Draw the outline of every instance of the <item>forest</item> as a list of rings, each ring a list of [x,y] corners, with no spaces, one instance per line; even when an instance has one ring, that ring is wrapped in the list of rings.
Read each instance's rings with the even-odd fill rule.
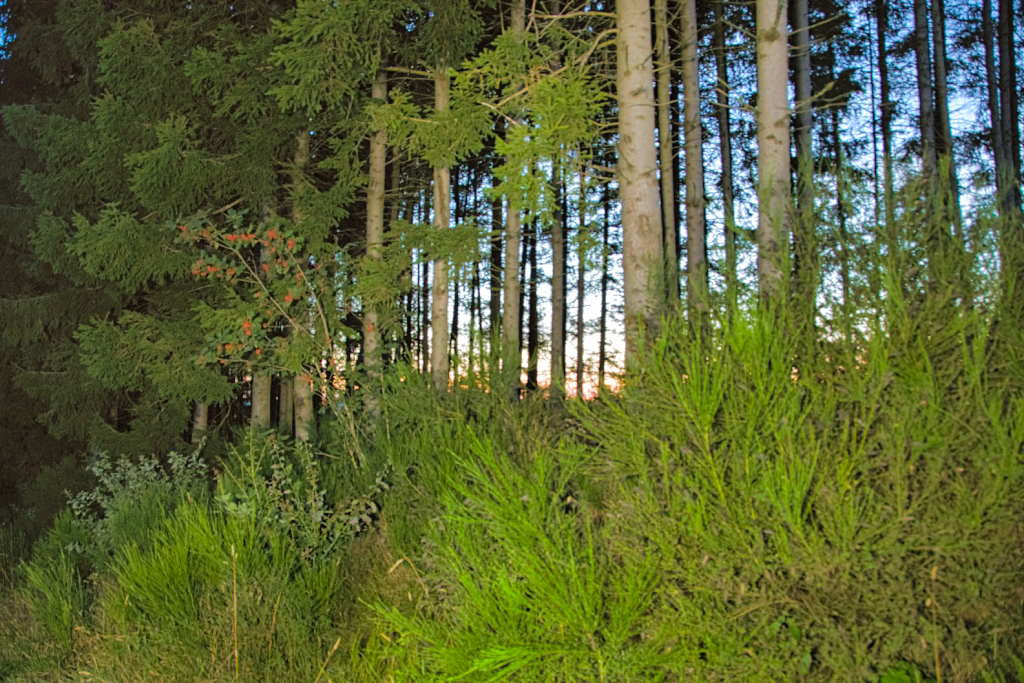
[[[1024,49],[1024,3],[1003,0],[423,0],[0,0],[0,681],[546,682],[825,681],[1010,683],[1024,679],[1024,295],[1019,55]]]

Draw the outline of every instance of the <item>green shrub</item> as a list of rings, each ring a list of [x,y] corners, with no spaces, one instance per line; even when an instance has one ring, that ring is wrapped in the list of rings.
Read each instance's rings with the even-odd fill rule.
[[[96,486],[72,497],[70,505],[76,516],[90,533],[90,542],[76,548],[90,557],[97,570],[103,570],[112,557],[123,547],[133,542],[146,549],[151,543],[151,536],[162,524],[168,515],[185,499],[207,500],[210,483],[207,467],[200,456],[201,446],[187,454],[169,453],[165,465],[155,456],[136,459],[122,458],[115,461],[106,454],[99,455],[89,469],[97,480]]]
[[[54,529],[37,544],[32,561],[19,566],[20,581],[16,592],[28,605],[31,616],[40,632],[35,640],[36,645],[53,645],[60,657],[68,657],[73,653],[75,627],[85,621],[87,601],[81,554],[68,547],[84,537],[84,533],[67,512],[57,517]]]
[[[1022,631],[1020,583],[1024,549],[1019,540],[1024,490],[1024,403],[990,372],[986,323],[966,316],[942,326],[892,323],[890,330],[874,329],[866,346],[794,371],[794,348],[764,320],[742,321],[701,347],[676,321],[640,362],[643,370],[621,395],[577,411],[583,428],[598,449],[586,470],[606,489],[605,525],[616,546],[660,558],[661,595],[657,619],[710,645],[727,627],[731,634],[729,662],[748,657],[771,664],[760,673],[763,680],[800,677],[810,680],[875,680],[902,661],[946,681],[973,681],[1005,653],[1019,652]],[[689,621],[695,604],[712,627],[704,637],[694,631]],[[699,671],[713,661],[707,653],[689,666]]]
[[[114,582],[107,588],[97,608],[103,633],[129,634],[129,649],[120,644],[104,649],[97,673],[111,677],[157,665],[170,679],[185,680],[240,677],[244,680],[313,680],[338,639],[336,617],[349,594],[339,568],[349,541],[372,520],[367,516],[379,510],[379,497],[388,486],[380,474],[371,490],[345,504],[329,504],[321,484],[320,467],[307,444],[286,445],[276,434],[248,433],[234,453],[221,478],[218,493],[208,504],[190,498],[151,532],[147,545],[128,543],[118,550],[111,565]]]

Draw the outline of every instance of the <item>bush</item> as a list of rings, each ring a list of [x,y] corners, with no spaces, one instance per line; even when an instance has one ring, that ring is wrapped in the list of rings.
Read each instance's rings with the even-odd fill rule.
[[[799,676],[811,680],[870,680],[905,662],[943,680],[970,681],[1003,658],[1020,652],[1022,546],[1019,539],[1024,489],[1024,405],[989,369],[987,325],[968,317],[939,328],[874,330],[866,347],[793,371],[793,348],[763,320],[743,322],[701,347],[677,323],[671,324],[641,363],[643,370],[619,398],[577,412],[597,451],[587,470],[608,492],[609,507],[603,516],[612,541],[626,552],[659,556],[662,585],[658,616],[707,652],[688,667],[716,675],[710,650],[719,649],[734,664],[748,656],[763,664],[757,677],[766,680]],[[702,633],[691,626],[694,606],[705,616]]]

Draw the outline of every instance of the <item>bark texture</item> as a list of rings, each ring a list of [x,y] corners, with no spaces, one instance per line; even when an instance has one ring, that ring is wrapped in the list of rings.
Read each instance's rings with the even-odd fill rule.
[[[790,111],[788,105],[788,73],[787,0],[758,0],[756,7],[756,33],[758,97],[757,118],[759,220],[757,234],[759,291],[763,303],[781,303],[785,290],[785,276],[787,272],[791,190],[790,157]]]
[[[687,251],[687,305],[691,328],[703,337],[708,333],[710,319],[706,227],[705,215],[706,209],[703,167],[703,134],[701,122],[699,79],[697,10],[695,0],[681,0],[682,15],[681,28],[682,57],[681,68],[683,84],[684,114]]]
[[[634,363],[639,343],[643,345],[642,330],[652,330],[656,324],[659,308],[658,272],[662,266],[662,232],[654,125],[654,109],[650,0],[620,0],[617,5],[618,30],[617,39],[617,93],[619,108],[618,178],[622,210],[624,289],[627,369]]]
[[[431,366],[432,378],[435,390],[439,392],[446,392],[449,384],[449,332],[448,323],[449,301],[449,267],[446,257],[433,260],[433,271],[431,314]],[[434,227],[439,230],[447,230],[450,225],[450,170],[445,167],[434,167],[433,172]],[[440,67],[434,70],[435,102],[435,111],[440,112],[448,110],[450,97],[450,80],[446,68]]]

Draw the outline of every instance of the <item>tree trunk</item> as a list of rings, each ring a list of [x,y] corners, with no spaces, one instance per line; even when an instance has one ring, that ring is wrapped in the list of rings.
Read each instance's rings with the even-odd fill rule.
[[[674,145],[671,121],[671,77],[672,65],[669,32],[668,0],[655,0],[655,18],[656,34],[655,51],[657,62],[658,130],[658,142],[663,235],[664,269],[667,301],[671,307],[679,300],[679,290],[678,227],[675,218],[675,191],[673,173]]]
[[[382,259],[384,227],[387,130],[382,128],[375,133],[370,141],[369,180],[367,190],[367,244],[366,259],[371,271]],[[381,345],[379,313],[376,305],[372,303],[365,308],[363,325],[364,360],[366,371],[367,386],[364,387],[366,412],[373,419],[379,412],[379,393],[381,389]],[[387,101],[387,74],[382,68],[377,74],[371,92],[372,98],[382,103]]]
[[[891,92],[887,64],[888,0],[875,0],[874,4],[877,30],[879,82],[881,100],[880,105],[880,120],[883,148],[884,198],[885,205],[887,246],[890,257],[894,255],[896,250],[895,225],[895,207],[894,184],[892,164],[893,157],[892,140],[892,121],[895,104],[890,100]]]
[[[278,427],[280,432],[287,438],[293,437],[294,433],[294,375],[283,375],[278,379],[280,380],[278,405],[279,405]]]
[[[1015,209],[1021,208],[1020,177],[1020,143],[1016,94],[1016,72],[1012,0],[999,0],[999,20],[998,29],[999,39],[1000,117],[1004,159],[1008,168],[1007,184],[1009,197],[1008,204]]]
[[[492,379],[497,379],[499,375],[498,371],[501,345],[501,295],[503,268],[502,250],[503,246],[502,235],[503,220],[502,201],[498,196],[492,199],[492,216],[490,244],[489,285],[490,295],[489,300],[490,372]],[[499,181],[492,175],[492,187],[496,187]]]
[[[758,106],[757,117],[759,222],[758,227],[758,269],[759,287],[762,303],[781,304],[785,289],[785,276],[787,271],[790,213],[791,174],[790,169],[790,113],[788,105],[788,48],[786,20],[787,16],[786,0],[758,0],[756,7],[757,23],[756,33]]]
[[[502,374],[504,382],[513,400],[518,400],[521,368],[522,331],[521,326],[521,306],[522,294],[519,277],[520,263],[519,252],[520,248],[521,216],[520,209],[509,202],[507,207],[506,228],[506,259],[504,273],[504,306],[502,320],[503,345]],[[525,0],[512,0],[510,30],[521,36],[525,30]]]
[[[312,377],[310,373],[304,372],[294,377],[294,403],[295,425],[295,438],[300,441],[307,442],[311,439],[315,424],[312,384]]]
[[[840,277],[842,300],[842,319],[843,333],[848,351],[852,350],[853,337],[850,274],[849,243],[847,228],[847,216],[843,175],[844,171],[844,158],[842,146],[839,111],[838,107],[832,107],[831,112],[832,133],[834,150],[834,170],[836,182],[836,209],[839,245]],[[828,60],[830,80],[835,81],[836,56],[834,43],[830,43],[828,50]]]
[[[307,441],[311,438],[315,425],[315,418],[313,406],[312,383],[312,374],[303,372],[292,378],[293,390],[293,408],[295,427],[295,439],[302,441]],[[301,128],[296,135],[296,150],[294,158],[295,171],[293,192],[298,193],[303,181],[302,173],[310,158],[310,130]],[[292,211],[293,222],[297,224],[302,221],[302,214],[297,202],[293,202]]]
[[[602,257],[600,299],[599,334],[598,363],[598,387],[599,391],[605,388],[607,323],[608,305],[608,292],[610,277],[609,273],[610,259],[610,191],[607,183],[604,183],[602,191],[602,207],[603,211],[602,232]]]
[[[539,334],[538,266],[537,249],[539,238],[539,221],[535,217],[531,222],[531,229],[528,235],[530,276],[528,285],[529,295],[529,300],[527,342],[528,359],[527,382],[527,391],[535,392],[538,388]]]
[[[451,365],[451,374],[457,386],[459,374],[459,343],[458,336],[459,322],[462,267],[459,265],[454,268],[454,281],[451,288],[452,296],[451,320],[448,355]],[[461,182],[461,176],[462,170],[460,166],[456,166],[453,194],[455,208],[454,219],[454,225],[458,226],[463,218],[463,200]]]
[[[552,400],[557,403],[564,397],[566,376],[565,365],[566,337],[566,300],[567,278],[565,218],[563,207],[564,189],[561,166],[557,161],[553,164],[552,181],[556,209],[552,217],[552,316],[551,321],[550,362],[551,374],[550,395]]]
[[[919,124],[921,135],[922,175],[926,183],[928,197],[926,202],[930,205],[934,195],[935,169],[936,165],[933,97],[928,17],[926,0],[914,0],[915,39],[914,46],[916,59],[919,108]]]
[[[619,112],[618,174],[623,235],[623,253],[626,353],[627,368],[634,363],[639,345],[645,343],[642,336],[654,330],[659,312],[658,273],[662,266],[663,247],[654,126],[654,111],[650,1],[646,0],[619,0],[616,7],[618,22],[617,47],[617,93]]]
[[[812,355],[815,337],[816,299],[819,271],[815,208],[812,132],[813,128],[811,70],[811,51],[809,37],[808,0],[793,0],[792,9],[793,77],[796,103],[795,130],[795,141],[797,160],[797,214],[794,226],[793,252],[794,298],[794,316],[803,345],[800,353],[806,360]]]
[[[936,152],[942,160],[947,173],[945,181],[948,185],[943,194],[945,207],[948,212],[948,219],[952,222],[956,234],[962,237],[962,217],[959,196],[959,190],[954,153],[948,99],[946,47],[946,39],[944,22],[945,10],[945,0],[932,0],[931,9],[934,59],[936,126]]]
[[[446,258],[442,257],[433,261],[433,274],[431,312],[431,365],[432,377],[435,390],[442,393],[447,391],[449,382],[449,359],[448,355],[449,333],[448,329],[449,291],[448,263]],[[434,167],[434,227],[439,230],[448,230],[450,222],[450,170],[444,167]],[[438,67],[433,72],[435,91],[435,111],[440,112],[448,111],[450,96],[450,80],[445,67]]]
[[[717,0],[714,4],[716,14],[715,18],[714,45],[718,83],[716,88],[717,108],[721,162],[721,186],[723,206],[725,254],[725,276],[726,294],[730,316],[738,304],[738,276],[734,195],[732,172],[731,121],[729,105],[729,94],[730,90],[725,40],[724,0]]]
[[[584,307],[586,288],[586,254],[584,232],[587,221],[587,196],[585,179],[581,179],[581,184],[577,241],[577,291],[576,324],[576,397],[581,400],[584,395],[583,391],[584,375],[584,348],[585,330]]]
[[[1001,215],[1012,209],[1010,190],[1011,180],[1009,165],[1005,155],[1006,149],[1002,137],[1003,131],[1001,121],[999,76],[997,72],[995,58],[995,44],[992,17],[992,0],[983,0],[982,11],[982,27],[985,57],[986,75],[991,131],[990,137],[996,172],[997,199]]]
[[[703,339],[707,337],[709,330],[709,294],[704,192],[702,131],[700,107],[697,10],[695,0],[681,0],[682,10],[681,33],[682,55],[681,69],[682,73],[684,102],[684,114],[687,247],[687,306],[691,330]]]
[[[193,410],[191,433],[191,444],[197,444],[205,437],[208,429],[208,404],[200,401],[195,403]]]

